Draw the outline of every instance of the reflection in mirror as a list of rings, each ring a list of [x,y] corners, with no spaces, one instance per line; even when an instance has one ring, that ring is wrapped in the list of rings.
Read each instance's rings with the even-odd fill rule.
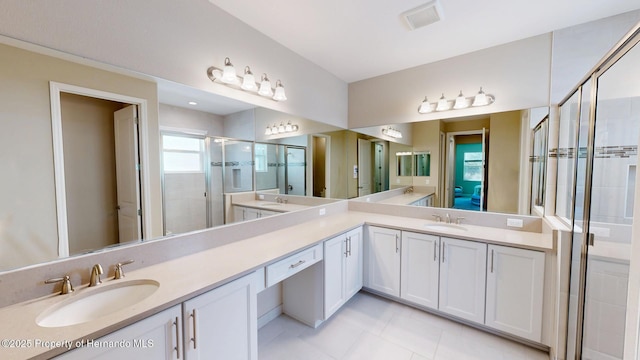
[[[548,133],[549,132],[548,125],[549,121],[547,117],[533,129],[533,153],[531,157],[531,172],[532,176],[531,183],[531,212],[537,211],[542,215],[544,212],[545,187],[546,179]]]
[[[475,204],[475,209],[480,209],[480,203],[485,204],[482,208],[488,212],[506,213],[531,214],[530,205],[533,184],[529,160],[533,150],[533,130],[539,122],[548,115],[548,107],[489,114],[463,118],[445,119],[412,123],[410,129],[403,129],[403,134],[408,134],[403,141],[411,137],[410,147],[394,142],[390,142],[391,154],[398,154],[394,168],[389,175],[391,187],[404,186],[422,186],[433,187],[435,194],[433,204],[440,207],[456,207],[456,201],[465,200],[470,203],[467,210],[471,209],[471,199]],[[474,154],[464,155],[467,151],[461,148],[472,143],[478,144],[479,149],[472,151],[481,155]],[[402,166],[411,160],[401,157],[413,153],[413,175],[411,169]],[[366,128],[363,132],[374,133],[373,128]],[[427,179],[416,179],[411,176],[423,176]],[[421,167],[420,161],[426,162],[427,166]],[[451,137],[455,140],[452,147],[450,141]],[[455,158],[459,158],[459,170]],[[473,186],[466,186],[467,182]]]
[[[420,151],[416,151],[418,152],[414,152],[415,176],[430,176],[431,161],[430,156],[430,152]]]
[[[396,152],[396,167],[397,171],[396,176],[413,176],[412,152]]]

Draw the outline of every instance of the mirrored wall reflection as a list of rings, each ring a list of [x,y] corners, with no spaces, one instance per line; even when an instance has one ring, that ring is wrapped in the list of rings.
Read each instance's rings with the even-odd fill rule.
[[[302,146],[277,144],[255,143],[255,160],[256,190],[263,191],[271,190],[283,194],[306,196],[307,194],[306,178],[307,172],[306,147]]]
[[[163,215],[165,235],[169,235],[204,229],[225,224],[224,193],[253,191],[253,142],[243,141],[174,132],[162,132],[162,159]]]

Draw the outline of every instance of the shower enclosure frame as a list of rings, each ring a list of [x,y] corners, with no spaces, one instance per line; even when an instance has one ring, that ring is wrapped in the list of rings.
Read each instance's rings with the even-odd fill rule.
[[[572,191],[573,195],[571,201],[571,215],[570,224],[573,234],[572,241],[580,241],[579,266],[575,269],[570,265],[570,272],[578,269],[577,284],[571,280],[570,289],[577,285],[577,307],[575,317],[575,324],[569,322],[571,315],[570,299],[567,303],[568,316],[567,325],[565,357],[569,360],[571,353],[575,359],[581,359],[583,347],[587,272],[587,263],[589,247],[594,245],[594,234],[588,231],[591,219],[591,197],[592,193],[595,147],[598,83],[598,79],[629,51],[640,43],[640,23],[638,23],[578,84],[559,104],[560,108],[568,102],[577,92],[578,96],[578,121],[577,136],[573,145],[576,150],[574,159]],[[580,135],[580,117],[583,112],[582,107],[587,96],[589,100],[588,138],[586,152],[584,198],[582,219],[576,219],[577,188]],[[631,325],[627,313],[625,331],[626,336],[631,329],[634,341],[633,347],[625,342],[624,359],[633,353],[634,357],[638,355],[638,318]],[[575,331],[575,343],[569,343],[571,331]],[[581,220],[580,234],[576,232],[576,220]],[[583,95],[583,87],[588,85],[591,93]],[[631,266],[629,284],[632,280],[631,276],[633,268]],[[629,300],[625,311],[629,312]],[[636,296],[629,293],[627,300],[632,296]],[[570,273],[569,278],[574,278]],[[633,264],[633,253],[631,261]],[[625,336],[627,340],[631,337]],[[575,260],[571,259],[570,264]],[[573,249],[573,244],[569,247]]]

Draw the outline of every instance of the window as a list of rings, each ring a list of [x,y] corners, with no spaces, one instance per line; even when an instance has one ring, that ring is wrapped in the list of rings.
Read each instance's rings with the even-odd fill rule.
[[[164,133],[162,137],[163,157],[163,169],[165,173],[180,173],[195,172],[199,173],[204,172],[204,139],[175,134],[169,135]]]
[[[482,181],[482,152],[468,152],[464,153],[463,176],[463,181]]]
[[[267,151],[267,144],[260,144],[256,143],[254,148],[255,154],[255,172],[268,172]]]

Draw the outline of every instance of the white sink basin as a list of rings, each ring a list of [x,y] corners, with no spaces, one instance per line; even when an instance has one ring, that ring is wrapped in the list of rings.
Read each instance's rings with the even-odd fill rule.
[[[452,230],[467,231],[467,228],[464,227],[460,225],[455,224],[439,223],[435,223],[433,224],[425,224],[425,227],[429,229],[435,230],[446,231]]]
[[[155,292],[159,288],[159,283],[153,280],[132,280],[130,281],[124,281],[99,287],[94,289],[84,289],[76,293],[72,294],[70,298],[45,310],[36,320],[38,325],[44,327],[60,327],[78,324],[94,320],[131,306],[143,300]]]
[[[267,203],[259,205],[262,206],[267,207],[272,206],[281,206],[284,204],[280,203]]]

